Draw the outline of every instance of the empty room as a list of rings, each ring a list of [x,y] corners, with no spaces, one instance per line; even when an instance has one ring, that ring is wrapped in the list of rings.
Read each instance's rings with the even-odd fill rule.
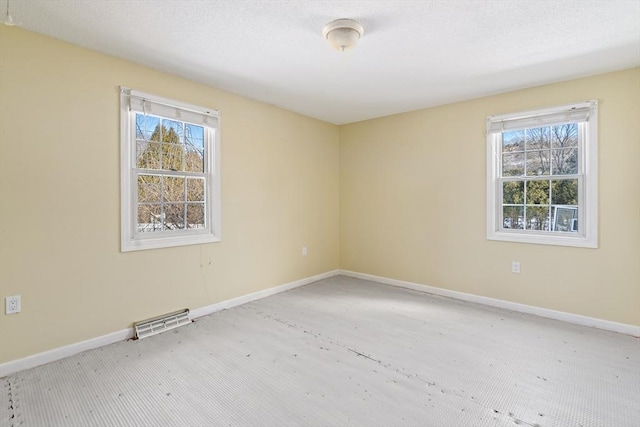
[[[497,426],[640,427],[640,0],[436,0],[413,1],[235,0],[0,0],[0,426]]]

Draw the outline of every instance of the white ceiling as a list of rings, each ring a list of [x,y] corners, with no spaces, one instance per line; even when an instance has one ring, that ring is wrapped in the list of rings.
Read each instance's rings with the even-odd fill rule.
[[[640,0],[455,0],[393,1],[257,0],[10,0],[11,14],[24,28],[119,57],[336,124],[342,124],[558,81],[632,67],[640,65]],[[322,36],[322,28],[327,22],[339,18],[353,18],[364,26],[365,34],[356,48],[346,54],[332,50]],[[1,0],[3,14],[7,0]]]

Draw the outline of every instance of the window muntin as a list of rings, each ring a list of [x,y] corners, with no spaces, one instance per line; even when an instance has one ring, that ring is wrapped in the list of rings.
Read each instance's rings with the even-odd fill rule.
[[[502,240],[561,245],[597,247],[597,180],[596,143],[597,101],[591,102],[511,115],[488,117],[487,122],[488,177],[487,186],[487,238],[494,240]]]
[[[212,113],[200,107],[186,105],[123,88],[122,93],[122,216],[122,251],[212,242],[220,240],[219,191],[218,163],[219,159],[218,128],[217,112]]]
[[[580,177],[578,173],[579,155],[578,136],[579,132],[577,123],[567,123],[555,126],[548,126],[501,132],[502,145],[501,162],[499,181],[502,189],[502,230],[521,229],[551,232],[565,232],[578,233],[577,229],[569,224],[573,218],[577,218],[579,210],[579,187],[578,182]],[[563,215],[557,216],[558,208],[562,208]]]
[[[206,228],[205,203],[205,189],[207,178],[205,171],[205,128],[201,126],[144,114],[135,113],[136,151],[136,166],[133,171],[137,177],[137,216],[136,233],[143,233]]]

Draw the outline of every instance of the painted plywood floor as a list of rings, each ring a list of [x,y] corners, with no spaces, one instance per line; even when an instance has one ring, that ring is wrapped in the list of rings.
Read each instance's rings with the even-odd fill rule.
[[[640,426],[640,341],[632,337],[487,307],[355,279],[338,276],[268,298],[207,316],[188,326],[139,341],[121,342],[1,379],[0,426],[470,426]]]

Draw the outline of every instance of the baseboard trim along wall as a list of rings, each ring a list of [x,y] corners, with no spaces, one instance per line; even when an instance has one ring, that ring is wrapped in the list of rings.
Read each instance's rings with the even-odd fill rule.
[[[640,327],[636,326],[522,304],[486,297],[410,282],[362,273],[346,270],[335,270],[253,293],[189,311],[191,319],[197,318],[264,298],[337,275],[341,275],[380,283],[451,298],[505,309],[599,329],[640,337]],[[133,327],[125,329],[69,345],[0,364],[0,378],[4,376],[52,362],[89,350],[125,340],[134,337]]]
[[[222,310],[231,308],[283,292],[324,279],[335,276],[339,274],[338,270],[332,271],[302,279],[286,284],[263,290],[250,294],[224,301],[211,305],[189,311],[192,319],[204,316]]]
[[[80,342],[57,348],[33,355],[0,364],[0,378],[17,372],[35,367],[62,359],[76,354],[85,351],[108,345],[117,342],[123,341],[129,338],[133,337],[133,328],[128,328]]]
[[[486,297],[425,285],[346,270],[340,270],[338,274],[350,277],[366,280],[446,297],[505,309],[517,312],[536,315],[542,317],[580,325],[633,336],[640,337],[640,326],[621,323],[595,318],[564,312],[497,299]]]
[[[69,345],[0,364],[0,378],[24,370],[52,362],[89,350],[126,340],[134,336],[133,327],[125,329]],[[200,308],[190,310],[190,318],[193,319],[226,309],[231,308],[309,284],[320,280],[338,275],[338,270],[332,271],[302,279],[282,285],[267,289]]]

